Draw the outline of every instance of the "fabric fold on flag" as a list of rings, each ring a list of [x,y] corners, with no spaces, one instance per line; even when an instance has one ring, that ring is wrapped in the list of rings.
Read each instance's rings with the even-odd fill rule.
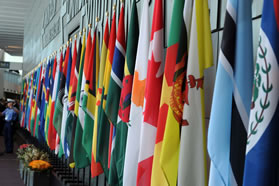
[[[103,169],[99,162],[96,161],[97,151],[97,145],[98,127],[98,123],[99,115],[101,107],[101,100],[103,83],[105,67],[106,65],[106,59],[108,46],[109,38],[109,34],[108,19],[107,17],[106,24],[103,38],[101,55],[99,71],[98,84],[97,94],[96,96],[95,115],[93,132],[92,141],[92,146],[91,165],[91,177],[95,177],[103,173]]]
[[[211,112],[208,134],[208,151],[211,161],[209,184],[210,186],[227,185],[242,185],[246,144],[247,138],[247,131],[252,94],[253,62],[252,32],[251,9],[251,1],[229,0],[227,3],[227,9],[222,42],[220,51],[212,105]]]
[[[94,33],[93,37],[93,41],[88,64],[88,69],[85,75],[86,80],[85,84],[83,101],[82,106],[82,107],[85,111],[84,127],[82,139],[82,144],[91,162],[92,144],[92,140],[94,123],[95,117],[96,119],[95,112],[96,100],[99,71],[100,60],[99,59],[99,41],[97,35],[97,31],[96,27]]]
[[[137,181],[137,185],[150,185],[153,159],[154,148],[156,139],[157,125],[160,103],[161,92],[162,84],[164,69],[163,42],[163,9],[162,0],[155,0],[155,4],[154,6],[152,26],[150,44],[149,50],[148,65],[146,83],[144,99],[144,112],[143,110],[144,117],[141,128],[140,146],[138,164]]]
[[[263,7],[262,17],[257,54],[257,60],[255,65],[253,87],[253,94],[249,120],[249,124],[247,132],[247,139],[246,154],[243,186],[253,185],[255,186],[266,185],[274,185],[278,184],[278,173],[279,153],[279,149],[275,147],[278,145],[279,119],[279,107],[278,103],[279,95],[279,86],[278,82],[279,76],[279,15],[279,10],[278,1],[271,1],[265,0]]]
[[[182,22],[184,0],[175,0],[173,3],[172,14],[168,44],[165,65],[164,75],[162,87],[162,92],[160,102],[160,108],[158,118],[157,131],[156,138],[156,142],[154,150],[154,155],[152,169],[151,185],[166,185],[170,184],[171,185],[177,183],[169,182],[166,178],[162,168],[165,162],[161,166],[160,161],[162,151],[162,147],[166,123],[167,119],[171,96],[174,76],[175,68],[176,64],[176,60],[178,53],[179,42]],[[170,169],[169,172],[177,172],[177,168],[175,169]],[[176,149],[172,149],[167,153],[172,153],[176,151]],[[176,92],[176,96],[181,92]],[[172,123],[172,129],[174,123]],[[167,140],[173,140],[172,138]]]
[[[178,179],[178,185],[202,185],[207,186],[207,162],[206,158],[207,154],[206,149],[205,119],[204,102],[204,84],[205,80],[204,73],[205,69],[211,67],[213,64],[213,56],[211,34],[210,27],[208,3],[207,1],[197,0],[193,2],[189,43],[189,51],[186,76],[186,84],[185,101],[183,111],[183,121],[181,129],[181,138],[179,158]],[[189,167],[191,167],[191,171],[189,171]]]
[[[114,11],[114,13],[111,27],[111,31],[109,41],[109,47],[107,53],[105,70],[104,75],[103,83],[102,88],[103,86],[101,101],[101,107],[100,112],[98,116],[98,122],[97,149],[97,153],[96,158],[97,162],[100,162],[104,172],[106,178],[108,181],[109,173],[109,143],[110,127],[110,123],[105,112],[106,108],[106,101],[107,97],[110,78],[112,65],[113,61],[115,44],[116,38],[116,16]]]
[[[82,139],[84,124],[84,118],[85,112],[82,107],[82,100],[84,95],[85,79],[85,73],[89,70],[88,66],[91,49],[92,43],[91,34],[91,30],[89,30],[86,43],[86,48],[84,43],[84,46],[80,63],[78,80],[76,96],[75,105],[75,115],[77,116],[76,123],[75,135],[74,144],[74,150],[73,152],[75,164],[77,168],[83,168],[90,164],[89,159],[85,150],[82,145]]]
[[[149,46],[150,32],[149,27],[149,23],[148,0],[144,0],[142,10],[138,44],[136,57],[134,73],[132,89],[131,102],[130,117],[130,121],[128,124],[128,129],[126,149],[125,156],[124,164],[123,181],[124,186],[136,185],[137,177],[137,169],[138,159],[140,144],[140,137],[141,127],[143,120],[143,114],[144,96],[146,81],[148,61]],[[129,40],[129,34],[128,37]]]

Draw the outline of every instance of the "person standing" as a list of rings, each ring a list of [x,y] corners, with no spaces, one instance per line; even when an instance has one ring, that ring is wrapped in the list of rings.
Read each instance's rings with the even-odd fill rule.
[[[3,130],[5,122],[4,117],[5,116],[0,116],[0,136],[4,135],[3,134]],[[2,112],[6,109],[5,102],[5,101],[2,97],[0,100],[0,112]]]
[[[0,112],[0,116],[4,116],[5,123],[4,126],[4,137],[6,153],[12,153],[13,151],[13,125],[17,117],[17,115],[19,112],[20,111],[13,106],[14,102],[15,101],[11,99],[7,99],[8,103],[7,104],[7,108],[2,112]]]

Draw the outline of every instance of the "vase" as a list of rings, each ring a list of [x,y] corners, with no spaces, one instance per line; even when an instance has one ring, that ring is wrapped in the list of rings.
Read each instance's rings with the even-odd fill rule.
[[[24,165],[23,160],[19,160],[19,168],[20,178],[23,179],[24,173]]]
[[[23,170],[23,179],[25,186],[27,183],[28,176],[28,172],[27,168],[24,167]]]
[[[40,171],[35,171],[28,168],[29,169],[28,172],[28,177],[27,186],[49,186],[50,184],[50,170]]]

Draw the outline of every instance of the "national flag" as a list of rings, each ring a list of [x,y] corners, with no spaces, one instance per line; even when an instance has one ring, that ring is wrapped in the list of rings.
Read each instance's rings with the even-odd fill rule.
[[[21,107],[21,118],[20,125],[23,129],[24,126],[25,114],[26,103],[27,93],[28,84],[27,86],[28,82],[28,77],[27,77],[23,80],[22,81],[23,86],[22,89],[21,106],[20,109]]]
[[[89,66],[89,61],[92,44],[91,34],[91,30],[89,29],[86,46],[86,49],[84,49],[83,57],[81,63],[80,62],[79,74],[77,90],[76,96],[75,107],[75,115],[77,116],[76,125],[75,135],[74,148],[74,154],[75,166],[78,168],[83,168],[90,164],[89,158],[83,146],[82,145],[82,138],[84,126],[84,122],[85,112],[82,107],[82,102],[84,95],[85,81],[86,83],[85,75],[89,69],[88,64]]]
[[[66,153],[65,143],[66,123],[67,118],[69,113],[68,110],[69,98],[68,100],[69,88],[70,80],[71,76],[72,60],[72,49],[71,44],[70,42],[69,50],[68,61],[66,79],[64,92],[63,101],[63,107],[62,120],[61,127],[60,148],[61,149],[59,155],[65,154],[65,158],[68,158],[68,153]]]
[[[98,125],[97,146],[96,161],[101,163],[106,179],[108,179],[109,173],[108,169],[109,167],[108,161],[109,151],[109,141],[110,127],[110,123],[105,112],[106,106],[106,101],[107,97],[110,78],[112,65],[113,61],[115,44],[116,38],[116,16],[114,11],[113,20],[111,26],[111,30],[109,42],[109,47],[107,53],[106,63],[103,82],[102,88],[103,86],[101,101],[101,107],[100,111],[98,115]]]
[[[99,57],[99,41],[97,35],[97,29],[95,28],[91,50],[87,68],[85,76],[86,82],[85,81],[84,96],[82,102],[82,108],[85,110],[84,127],[82,138],[82,144],[87,154],[87,155],[91,163],[92,143],[93,129],[94,125],[94,121],[96,117],[95,113],[97,89],[98,84],[99,70],[100,61]],[[101,169],[101,165],[99,164],[100,169]]]
[[[114,148],[112,152],[111,166],[111,172],[115,169],[115,173],[114,183],[121,185],[123,185],[123,176],[125,156],[126,144],[130,112],[131,102],[131,96],[133,81],[134,72],[137,50],[138,40],[139,34],[138,17],[136,5],[135,0],[132,6],[130,18],[130,25],[128,33],[127,44],[127,50],[125,62],[124,73],[124,77],[122,83],[122,89],[120,99],[118,114],[118,121],[115,127],[115,143]],[[120,20],[122,18],[120,15]],[[116,54],[116,48],[115,51]],[[109,174],[112,175],[114,174]]]
[[[52,98],[51,103],[49,124],[48,137],[49,146],[51,150],[55,150],[56,142],[57,131],[56,130],[54,126],[53,117],[54,117],[55,105],[58,93],[59,86],[61,74],[62,74],[63,66],[63,58],[62,53],[61,51],[61,56],[59,62],[58,61],[57,66],[58,68],[53,73],[54,81],[52,91]],[[57,60],[56,58],[55,56],[55,60]]]
[[[83,44],[82,46],[81,39],[81,32],[78,47],[78,52],[74,52],[73,57],[73,61],[75,61],[75,65],[73,70],[71,72],[71,77],[69,91],[69,97],[68,95],[69,100],[69,104],[68,111],[70,112],[67,118],[66,125],[65,143],[66,149],[70,149],[69,150],[69,162],[71,163],[74,161],[73,156],[74,145],[75,135],[76,121],[77,117],[75,115],[74,111],[75,107],[75,103],[77,88],[79,72],[81,57],[82,52],[84,51],[85,43],[85,34],[83,37]],[[68,154],[68,150],[66,151]]]
[[[68,110],[67,111],[67,115],[65,127],[64,147],[65,151],[64,152],[66,157],[68,158],[70,155],[70,151],[73,125],[74,109],[75,96],[72,97],[72,93],[76,94],[75,93],[76,91],[77,79],[75,79],[75,73],[77,61],[77,48],[76,44],[77,40],[76,38],[74,45],[73,58],[72,57],[71,71],[70,78],[68,95],[67,106]],[[75,88],[73,85],[75,80]],[[80,40],[80,47],[81,45],[81,38]]]
[[[42,82],[42,78],[44,71],[44,66],[41,62],[40,64],[40,75],[38,80],[38,84],[36,96],[36,105],[35,110],[34,121],[33,136],[36,137],[37,137],[38,126],[37,128],[38,124],[39,126],[38,117],[38,112],[40,105],[39,106],[39,101],[41,94],[40,96],[41,92]]]
[[[24,128],[26,128],[26,120],[27,116],[28,102],[30,92],[29,91],[30,82],[31,76],[28,76],[27,78],[26,89],[25,102],[24,115],[24,119],[22,123],[23,123],[22,126]]]
[[[51,67],[49,62],[48,61],[46,68],[46,70],[43,77],[43,81],[44,83],[42,89],[41,102],[40,106],[41,104],[40,111],[40,118],[39,135],[39,141],[45,141],[45,108],[46,110],[45,105],[46,105],[45,103],[47,95],[46,96],[47,91],[46,93],[46,88],[47,82],[49,78],[48,77],[50,69],[50,67]]]
[[[48,96],[47,99],[47,106],[45,125],[45,132],[47,144],[49,145],[48,136],[49,126],[50,112],[51,108],[51,104],[52,100],[51,101],[54,80],[54,76],[55,72],[52,72],[56,70],[57,65],[57,61],[54,61],[54,60],[51,55],[51,58],[52,67],[49,77],[49,89],[47,91]]]
[[[251,0],[244,1],[240,0],[229,0],[227,3],[227,10],[225,20],[222,43],[219,55],[219,60],[214,90],[213,100],[210,119],[208,135],[208,150],[211,160],[209,186],[228,185],[242,185],[246,144],[247,138],[247,133],[252,94],[253,74],[253,58],[252,35],[251,6]]]
[[[161,167],[160,162],[164,134],[167,118],[171,97],[173,86],[173,82],[179,45],[181,28],[182,26],[183,14],[183,10],[184,0],[175,0],[173,3],[172,13],[172,17],[168,42],[168,46],[167,51],[165,64],[164,77],[163,81],[162,90],[158,120],[157,128],[156,141],[154,151],[154,155],[152,168],[151,185],[168,185],[172,185],[170,181],[169,183],[168,182]],[[177,95],[182,93],[181,92],[176,91]],[[172,123],[173,126],[175,124],[179,126],[176,121],[176,123]],[[175,170],[169,170],[175,173],[177,169]],[[187,46],[186,42],[182,43]],[[162,167],[166,165],[163,163]],[[177,98],[181,98],[178,95]],[[168,153],[174,153],[173,152]]]
[[[102,47],[101,58],[99,70],[98,85],[97,93],[96,98],[95,117],[94,122],[93,134],[92,141],[92,147],[91,166],[91,177],[93,177],[97,176],[103,172],[102,166],[101,168],[99,162],[96,162],[97,146],[98,124],[98,116],[100,112],[101,106],[101,98],[102,94],[103,80],[106,62],[107,51],[109,39],[109,35],[108,18],[107,19],[104,34],[103,38]]]
[[[126,149],[125,155],[123,175],[123,185],[125,186],[136,185],[138,159],[140,143],[140,135],[141,127],[143,120],[143,112],[144,96],[146,80],[147,72],[148,57],[149,47],[149,42],[150,36],[149,23],[148,0],[144,0],[142,9],[142,13],[140,26],[139,37],[134,73],[131,98],[130,120],[128,124],[128,129]],[[129,41],[129,36],[128,34],[128,43]],[[128,51],[129,49],[129,43],[128,44]]]
[[[41,83],[40,79],[41,81],[42,71],[42,65],[40,65],[37,70],[39,75],[37,76],[36,85],[37,87],[36,88],[35,103],[33,113],[31,126],[32,130],[31,131],[31,135],[35,137],[36,127],[37,112],[38,106],[37,104],[39,93],[40,88],[41,84]]]
[[[27,107],[26,103],[28,91],[28,87],[29,77],[24,77],[26,78],[22,81],[25,82],[22,84],[24,84],[22,96],[21,112],[21,121],[20,125],[23,129],[25,123],[26,105]]]
[[[108,119],[113,123],[111,124],[116,125],[117,121],[119,102],[122,86],[122,82],[124,70],[125,57],[126,53],[125,29],[124,26],[124,7],[123,2],[122,4],[119,21],[118,26],[116,44],[115,42],[115,47],[113,60],[111,74],[107,97],[107,102],[105,103],[109,106],[106,106],[106,112]]]
[[[49,108],[50,102],[52,100],[49,100],[51,92],[50,93],[50,89],[53,83],[52,78],[52,74],[54,67],[54,60],[52,59],[50,59],[51,66],[49,71],[47,84],[46,87],[46,92],[45,109],[44,115],[45,119],[45,140],[47,143],[48,145],[48,128],[50,112],[50,106]]]
[[[31,114],[30,130],[30,133],[33,137],[34,133],[34,125],[36,117],[35,116],[37,102],[36,104],[36,98],[38,90],[38,86],[40,75],[40,69],[39,67],[35,67],[37,68],[35,72],[36,74],[36,78],[34,84],[33,92],[33,96],[31,97],[33,97],[32,104],[33,104]]]
[[[53,68],[50,76],[49,93],[47,112],[46,125],[46,131],[47,135],[46,136],[48,144],[48,145],[52,150],[54,149],[53,144],[53,140],[52,136],[49,136],[53,130],[54,129],[53,124],[53,120],[52,122],[53,116],[54,109],[53,111],[52,108],[52,102],[55,100],[53,96],[54,83],[55,79],[55,75],[58,68],[56,67],[58,66],[57,62],[56,57],[52,60],[53,62]],[[51,145],[50,143],[51,141],[52,143]],[[51,146],[52,145],[52,148]]]
[[[279,95],[279,85],[278,81],[279,77],[279,70],[278,66],[279,62],[279,7],[278,1],[271,1],[265,0],[264,3],[263,8],[261,25],[259,37],[259,44],[257,54],[257,59],[254,74],[254,81],[252,103],[252,107],[250,112],[247,142],[243,185],[246,186],[278,185],[278,174],[279,150],[277,147],[278,143],[279,121],[279,107],[278,103]]]
[[[185,102],[185,92],[186,76],[188,53],[188,47],[189,41],[191,20],[192,14],[192,0],[185,0],[183,12],[183,19],[180,19],[181,23],[178,48],[176,59],[176,63],[174,69],[173,79],[171,93],[169,103],[169,110],[167,114],[165,130],[163,138],[161,153],[160,164],[163,170],[169,184],[176,184],[177,180],[178,166],[179,153],[180,139],[180,130],[183,123],[182,118],[183,111],[183,107]]]
[[[45,77],[46,69],[46,65],[43,61],[42,66],[42,74],[40,80],[40,86],[38,90],[39,92],[37,99],[37,109],[36,118],[35,127],[36,125],[35,134],[36,138],[40,141],[42,141],[42,137],[40,132],[40,119],[41,113],[42,101],[43,89]]]
[[[33,74],[31,74],[28,81],[28,86],[27,93],[26,104],[25,113],[24,128],[26,128],[27,130],[29,120],[30,108],[31,103],[30,100],[31,102],[30,98],[31,90],[32,86]]]
[[[164,30],[163,23],[163,11],[162,0],[155,0],[153,15],[153,19],[152,26],[149,52],[147,78],[146,83],[144,99],[144,117],[141,129],[140,147],[138,164],[137,181],[137,185],[150,185],[151,181],[151,176],[154,150],[156,137],[158,117],[159,113],[161,92],[164,69],[163,42],[163,35]]]
[[[188,62],[187,65],[184,109],[183,110],[183,120],[181,128],[179,161],[178,176],[178,185],[202,185],[207,186],[207,162],[206,158],[207,154],[206,149],[205,120],[204,101],[204,70],[212,66],[213,64],[213,58],[211,34],[210,27],[208,3],[207,1],[197,0],[193,2],[191,21]],[[174,121],[175,117],[169,117],[170,121]],[[170,171],[166,165],[165,171]],[[174,95],[173,100],[176,99]],[[174,181],[177,178],[173,178]]]
[[[31,128],[30,128],[32,117],[33,116],[32,113],[34,106],[34,99],[36,83],[37,71],[33,72],[32,73],[31,89],[29,100],[29,105],[28,120],[27,129],[31,134]]]
[[[67,76],[68,64],[69,59],[70,47],[68,46],[66,50],[66,52],[65,56],[63,60],[63,71],[61,74],[59,81],[59,86],[57,96],[55,103],[55,109],[53,119],[53,124],[58,135],[61,141],[62,125],[63,111],[63,107],[65,103],[64,99],[65,93],[66,80]],[[61,63],[61,58],[60,61]],[[61,157],[61,154],[60,155]]]
[[[122,3],[121,8],[116,41],[115,46],[113,61],[109,86],[108,90],[106,106],[106,112],[107,116],[110,121],[114,126],[114,135],[116,132],[116,128],[118,116],[119,103],[122,86],[123,75],[124,73],[124,68],[126,52],[125,30],[124,19],[124,3]],[[119,152],[117,152],[119,149],[116,150],[112,147],[111,159],[110,164],[109,179],[108,183],[112,185],[121,185],[122,179],[118,179],[118,175],[122,174],[117,170],[117,167],[120,163],[118,157],[117,158]],[[111,140],[115,141],[115,134]],[[122,131],[117,131],[120,132]]]

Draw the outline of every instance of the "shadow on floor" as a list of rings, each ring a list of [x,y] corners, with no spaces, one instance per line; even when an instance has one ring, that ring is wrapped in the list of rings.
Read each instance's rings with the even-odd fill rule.
[[[20,179],[19,170],[18,171],[19,165],[19,163],[16,157],[16,155],[15,153],[18,147],[17,143],[15,141],[14,146],[14,153],[11,154],[3,153],[5,151],[4,138],[3,136],[0,136],[0,154],[1,152],[0,159],[0,186],[24,186],[23,180]]]

